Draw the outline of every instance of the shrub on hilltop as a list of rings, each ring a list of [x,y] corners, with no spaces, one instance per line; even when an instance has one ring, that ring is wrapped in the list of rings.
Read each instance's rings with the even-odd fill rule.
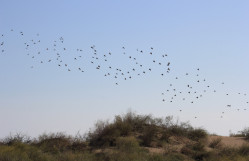
[[[123,116],[117,115],[112,123],[110,123],[107,121],[100,121],[95,124],[95,129],[89,132],[87,139],[89,141],[89,145],[93,147],[101,147],[116,146],[117,138],[122,137],[133,136],[139,141],[140,145],[145,146],[151,146],[160,144],[161,141],[169,142],[169,137],[174,136],[185,137],[195,141],[205,138],[207,135],[206,131],[202,129],[196,129],[191,126],[187,123],[179,123],[178,121],[174,122],[172,116],[168,116],[164,118],[155,118],[150,115],[138,115],[132,112],[129,112]]]

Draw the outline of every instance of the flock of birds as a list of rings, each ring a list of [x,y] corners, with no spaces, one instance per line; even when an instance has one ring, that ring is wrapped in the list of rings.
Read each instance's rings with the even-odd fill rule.
[[[37,63],[41,64],[52,63],[68,72],[77,71],[83,73],[87,70],[87,66],[102,72],[103,76],[113,79],[116,85],[119,85],[119,82],[131,80],[136,78],[158,70],[160,67],[160,77],[164,77],[171,72],[171,62],[170,62],[167,54],[159,54],[151,47],[147,50],[136,49],[133,54],[129,54],[129,53],[124,46],[120,48],[121,52],[118,54],[123,56],[121,61],[125,61],[126,66],[124,67],[118,64],[115,66],[112,60],[115,54],[111,52],[99,52],[95,44],[89,47],[90,52],[87,53],[80,48],[76,48],[72,50],[67,48],[63,36],[55,40],[47,47],[43,47],[41,43],[40,35],[36,33],[36,36],[28,41],[23,42],[24,48],[26,55],[36,64],[29,67],[33,69]],[[193,104],[201,100],[209,92],[216,93],[218,92],[205,77],[201,77],[201,71],[199,67],[192,73],[187,72],[182,75],[174,77],[174,82],[170,83],[166,89],[161,94],[161,101],[164,103],[170,103],[183,101]],[[5,47],[5,39],[7,35],[1,33],[0,42],[0,50],[2,54],[8,53]],[[191,77],[191,81],[187,83],[181,88],[174,84],[181,79],[186,80]],[[14,33],[18,36],[25,37],[24,31],[16,32],[12,29],[9,31]],[[220,112],[220,118],[224,118],[225,111]],[[236,93],[246,98],[247,93]],[[231,104],[226,104],[225,107],[230,108],[235,107]],[[237,108],[237,111],[244,110],[246,112],[247,108]],[[148,62],[144,63],[143,59],[146,55]],[[245,106],[249,105],[249,101],[245,101]],[[225,84],[224,82],[220,82],[221,86]],[[225,96],[229,96],[230,94],[226,92]],[[179,113],[183,111],[183,109],[179,109]],[[195,116],[193,117],[196,119],[199,117]],[[87,62],[89,65],[84,66]],[[199,89],[201,85],[202,90]]]
[[[122,60],[127,61],[126,67],[117,66],[119,65],[114,66],[111,60],[114,54],[111,52],[102,53],[98,51],[95,45],[90,46],[91,52],[86,54],[82,49],[78,48],[72,50],[67,48],[63,37],[53,41],[53,42],[49,47],[41,48],[38,46],[41,44],[41,40],[39,38],[39,34],[37,34],[35,38],[31,39],[30,41],[24,42],[24,47],[27,52],[27,56],[28,56],[35,61],[41,64],[50,63],[55,62],[59,68],[63,68],[69,72],[73,70],[76,70],[83,73],[86,69],[81,65],[90,64],[95,69],[103,72],[103,76],[112,78],[115,80],[115,84],[118,85],[121,80],[125,81],[127,80],[131,80],[137,76],[141,76],[149,73],[153,71],[152,67],[148,67],[148,64],[144,64],[138,60],[139,58],[127,53],[125,47],[122,47],[122,54],[123,56]],[[164,76],[170,72],[170,63],[167,59],[168,54],[162,54],[160,60],[155,58],[150,60],[155,65],[160,66],[163,70],[159,75]],[[149,55],[153,58],[153,47],[150,47],[150,51],[146,53],[145,51],[137,49],[136,52],[138,55]],[[21,31],[18,35],[23,37],[26,35]],[[5,42],[3,40],[0,47],[3,47]],[[2,53],[6,52],[6,50],[2,48]],[[33,65],[29,68],[34,68],[35,66]],[[75,68],[75,64],[79,65]],[[11,32],[15,32],[12,29]],[[4,36],[2,33],[2,39]],[[86,60],[88,62],[82,62]]]
[[[210,94],[215,96],[216,93],[218,97],[218,95],[219,89],[216,89],[215,86],[204,77],[201,77],[200,70],[201,69],[197,68],[196,71],[189,73],[188,72],[181,75],[182,79],[187,80],[183,86],[180,86],[174,85],[180,78],[181,77],[175,77],[173,83],[168,84],[167,88],[161,94],[162,98],[161,98],[163,103],[172,103],[176,102],[178,104],[182,104],[181,102],[185,103],[186,104],[192,104],[197,103],[202,100],[206,95],[210,95]],[[220,92],[222,97],[225,97],[225,99],[228,103],[232,98],[230,97],[237,97],[236,95],[240,96],[241,104],[241,108],[238,108],[238,106],[230,103],[228,104],[224,104],[225,109],[229,109],[233,108],[237,111],[246,111],[249,104],[248,98],[246,93],[240,93],[242,92],[234,93],[227,92],[227,93],[221,92],[223,93]],[[225,114],[225,110],[224,110],[220,112],[219,117],[223,118]],[[226,84],[225,83],[221,81],[219,85],[223,86]],[[180,107],[179,112],[181,112],[184,110]],[[199,117],[195,116],[193,117],[196,119]]]

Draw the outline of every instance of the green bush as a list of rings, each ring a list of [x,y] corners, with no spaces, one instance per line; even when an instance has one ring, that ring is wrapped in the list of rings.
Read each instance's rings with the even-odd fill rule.
[[[117,140],[116,145],[119,150],[125,152],[130,152],[128,153],[134,152],[140,150],[140,147],[138,142],[136,138],[132,137],[121,137],[117,138]]]
[[[52,157],[49,155],[44,153],[39,149],[30,145],[25,144],[21,143],[17,143],[17,144],[9,146],[1,146],[0,149],[0,160],[3,161],[40,161],[50,161]]]

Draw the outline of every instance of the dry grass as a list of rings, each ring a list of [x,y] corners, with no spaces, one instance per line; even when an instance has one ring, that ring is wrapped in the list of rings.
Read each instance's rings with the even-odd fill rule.
[[[210,144],[213,140],[218,139],[220,138],[221,140],[221,144],[226,147],[234,147],[236,148],[240,147],[245,144],[249,144],[249,142],[244,139],[246,138],[242,137],[236,137],[220,136],[208,136],[208,144]]]

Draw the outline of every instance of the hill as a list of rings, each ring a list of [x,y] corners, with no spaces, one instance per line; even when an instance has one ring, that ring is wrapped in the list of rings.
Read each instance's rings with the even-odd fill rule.
[[[98,121],[95,125],[94,129],[83,135],[70,136],[62,133],[50,134],[44,134],[32,139],[24,135],[19,134],[7,137],[0,142],[0,161],[58,161],[127,161],[173,161],[191,161],[195,160],[212,161],[234,161],[249,160],[249,144],[245,133],[239,137],[227,137],[208,134],[206,130],[199,128],[194,128],[188,123],[173,121],[173,117],[169,116],[162,118],[155,118],[150,115],[138,115],[129,111],[127,114],[120,116],[118,114],[112,122],[104,121]]]

